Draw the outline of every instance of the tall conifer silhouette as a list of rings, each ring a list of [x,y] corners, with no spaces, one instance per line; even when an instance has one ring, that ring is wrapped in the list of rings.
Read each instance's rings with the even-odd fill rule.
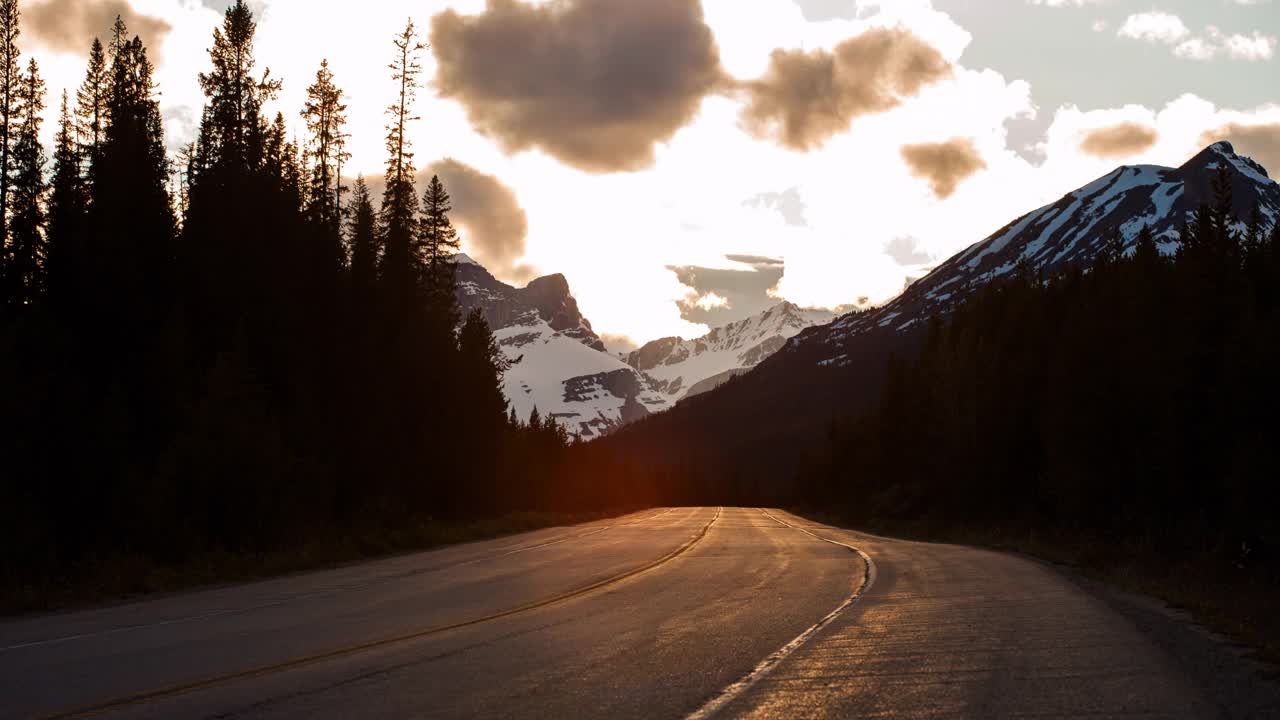
[[[389,117],[386,145],[388,153],[385,188],[380,215],[383,236],[382,279],[393,302],[403,302],[412,294],[415,276],[413,252],[417,198],[414,186],[415,167],[408,134],[409,124],[418,119],[413,110],[422,71],[420,54],[427,47],[421,41],[411,19],[403,31],[393,39],[394,55],[391,65],[392,76],[399,88],[397,98],[386,110]]]
[[[31,59],[21,79],[17,95],[19,102],[18,124],[13,139],[11,177],[10,265],[7,280],[10,302],[22,305],[31,304],[44,289],[45,245],[45,198],[47,186],[45,179],[46,156],[40,141],[40,131],[45,103],[45,87],[36,61]]]

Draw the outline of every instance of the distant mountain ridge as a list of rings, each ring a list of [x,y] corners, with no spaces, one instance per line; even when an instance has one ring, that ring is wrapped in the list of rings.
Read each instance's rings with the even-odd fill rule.
[[[684,399],[711,389],[765,360],[804,328],[833,319],[835,314],[819,310],[805,310],[785,301],[759,314],[714,330],[699,339],[669,338],[652,342],[625,358],[610,354],[577,304],[563,275],[542,276],[520,289],[500,281],[469,256],[457,256],[458,302],[464,316],[478,307],[485,315],[510,366],[504,378],[504,393],[517,415],[526,419],[535,407],[545,417],[553,418],[573,434],[590,441],[628,424],[668,409]]]
[[[789,302],[782,302],[761,313],[713,330],[705,336],[692,340],[673,337],[653,341],[628,355],[627,364],[653,379],[655,389],[675,402],[711,390],[735,376],[751,369],[781,349],[788,340],[807,328],[828,323],[836,317],[835,313],[825,310],[803,309]]]

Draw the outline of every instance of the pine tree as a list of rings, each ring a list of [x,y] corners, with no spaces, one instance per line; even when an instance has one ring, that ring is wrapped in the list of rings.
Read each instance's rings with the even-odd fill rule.
[[[463,401],[457,419],[460,426],[453,429],[462,431],[452,443],[469,460],[463,469],[471,478],[454,489],[456,500],[462,500],[472,511],[493,512],[507,494],[498,485],[502,445],[494,441],[507,437],[508,405],[502,390],[502,378],[507,365],[482,310],[477,308],[469,314],[459,333],[459,355],[458,390]]]
[[[0,0],[0,262],[7,256],[9,238],[8,223],[10,208],[10,185],[9,181],[12,151],[16,122],[19,110],[19,97],[22,73],[19,64],[20,51],[16,44],[20,33],[20,13],[17,0]]]
[[[1264,227],[1262,215],[1260,211],[1259,206],[1255,205],[1251,212],[1249,221],[1244,234],[1244,244],[1246,248],[1250,253],[1259,251],[1263,246],[1265,241]]]
[[[121,16],[117,15],[112,27],[111,38],[109,45],[109,55],[108,60],[113,64],[129,40],[127,25]]]
[[[415,271],[413,266],[414,220],[417,202],[414,180],[415,170],[407,134],[408,124],[419,119],[412,114],[422,68],[419,57],[425,46],[420,40],[411,19],[403,32],[394,39],[395,55],[390,67],[399,86],[398,99],[386,110],[392,121],[388,124],[387,149],[389,154],[385,188],[380,216],[383,238],[382,278],[394,302],[404,302],[412,293]]]
[[[315,81],[307,90],[307,100],[301,115],[305,119],[309,136],[306,154],[311,167],[306,203],[310,221],[331,231],[334,237],[338,236],[340,225],[341,167],[350,156],[345,147],[346,104],[342,101],[344,92],[335,85],[327,60],[323,60]]]
[[[479,433],[484,437],[490,436],[508,415],[507,402],[502,392],[502,376],[508,367],[482,310],[476,307],[468,316],[459,334],[459,347],[462,364],[467,381],[465,389],[469,404],[487,432]]]
[[[87,199],[86,187],[81,173],[82,159],[82,147],[77,141],[77,134],[66,91],[63,92],[54,156],[54,168],[50,191],[47,241],[48,251],[46,276],[51,296],[71,292],[79,282],[74,263],[78,263],[82,251],[79,247],[82,234],[86,229]]]
[[[1149,226],[1144,225],[1140,230],[1135,243],[1135,252],[1133,258],[1135,264],[1144,274],[1151,272],[1160,261],[1161,257],[1159,250],[1155,242],[1153,234]]]
[[[430,312],[441,320],[446,327],[451,327],[457,323],[455,265],[454,257],[460,249],[458,234],[447,215],[452,210],[450,196],[437,176],[433,175],[423,196],[422,215],[419,222],[420,250],[424,267],[424,281]]]
[[[226,10],[221,26],[215,29],[209,55],[212,68],[198,76],[206,101],[187,181],[189,186],[183,250],[188,256],[184,264],[196,278],[189,291],[196,296],[192,302],[200,322],[210,326],[211,350],[219,350],[233,340],[240,324],[255,313],[264,324],[282,321],[267,313],[274,313],[289,290],[280,279],[297,277],[287,267],[296,227],[297,201],[292,192],[294,160],[281,115],[273,126],[263,115],[263,106],[278,93],[281,84],[267,73],[255,79],[254,42],[257,22],[243,0],[238,0]]]
[[[90,233],[86,253],[91,264],[88,271],[100,287],[86,294],[111,312],[113,303],[124,305],[113,310],[128,319],[137,331],[146,332],[146,324],[158,322],[157,314],[165,312],[172,278],[174,219],[168,189],[168,165],[163,136],[163,125],[153,79],[153,69],[140,38],[120,43],[112,63],[107,127],[94,173],[91,195]]]
[[[264,171],[281,195],[282,202],[288,210],[297,211],[301,209],[304,203],[302,184],[302,172],[299,162],[297,145],[289,140],[286,123],[282,112],[277,114],[266,134],[264,157]]]
[[[280,81],[271,79],[268,72],[261,80],[254,80],[254,38],[257,26],[252,13],[242,0],[238,0],[225,12],[223,26],[214,30],[214,43],[209,53],[213,66],[211,72],[199,74],[199,82],[208,100],[200,134],[199,148],[206,164],[246,170],[257,166],[265,140],[265,129],[261,118],[263,105],[277,94],[281,87]]]
[[[376,285],[378,253],[377,218],[367,184],[361,175],[357,180],[349,206],[347,224],[347,236],[350,249],[350,265],[352,284],[359,301],[367,301],[372,294]]]
[[[10,234],[11,248],[8,279],[10,301],[19,304],[30,304],[42,293],[44,285],[43,272],[45,265],[45,214],[44,199],[47,187],[44,176],[46,157],[39,138],[45,101],[45,85],[40,76],[37,62],[31,58],[18,90],[19,109],[18,124],[14,138],[10,184],[12,188]]]
[[[111,80],[101,41],[95,38],[91,46],[88,67],[85,78],[77,92],[76,120],[80,146],[79,153],[82,162],[88,163],[90,169],[98,157],[104,138],[106,128],[108,108],[108,92]]]

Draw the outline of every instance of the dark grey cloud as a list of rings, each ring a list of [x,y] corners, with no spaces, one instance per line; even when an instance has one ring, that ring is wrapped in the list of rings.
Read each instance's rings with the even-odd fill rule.
[[[797,187],[793,187],[781,192],[772,192],[759,194],[747,200],[745,204],[752,207],[773,209],[780,213],[788,225],[795,226],[807,226],[807,220],[805,214],[807,207]]]
[[[901,154],[914,176],[928,181],[932,191],[940,200],[950,197],[962,182],[987,166],[971,139],[963,138],[954,138],[944,142],[909,145],[901,147]]]
[[[1201,139],[1204,146],[1226,139],[1232,143],[1237,153],[1250,157],[1265,167],[1272,178],[1280,177],[1280,123],[1251,125],[1243,125],[1234,123],[1203,134]]]
[[[37,41],[54,50],[69,52],[87,53],[94,37],[107,41],[116,17],[122,17],[132,34],[140,37],[152,56],[153,61],[157,59],[165,38],[172,28],[164,19],[136,12],[126,0],[44,0],[27,4],[22,9],[23,30]]]
[[[740,320],[759,313],[781,302],[769,294],[778,284],[785,273],[785,268],[781,261],[769,258],[731,254],[727,259],[753,266],[751,270],[717,269],[692,266],[669,267],[680,282],[691,289],[691,297],[677,302],[684,320],[716,327]],[[727,307],[705,307],[697,304],[697,299],[711,293],[728,300]]]
[[[934,257],[920,248],[917,238],[906,236],[899,236],[889,241],[885,247],[885,253],[901,266],[918,266],[932,261]]]
[[[1081,152],[1100,158],[1107,159],[1123,158],[1147,150],[1158,141],[1158,132],[1153,128],[1143,124],[1134,122],[1127,122],[1113,126],[1095,129],[1087,133],[1080,142]]]
[[[500,279],[521,286],[535,276],[534,269],[518,263],[525,254],[528,225],[526,212],[520,205],[514,191],[495,177],[481,172],[472,167],[448,157],[431,165],[419,173],[419,187],[424,187],[433,174],[438,175],[452,199],[451,219],[461,228],[466,248],[480,264]]]
[[[887,111],[899,105],[902,98],[917,94],[921,89],[950,75],[953,69],[937,50],[910,32],[900,29],[874,29],[844,41],[832,51],[774,50],[769,67],[763,78],[739,84],[748,99],[741,116],[744,127],[757,137],[772,139],[790,149],[806,151],[819,147],[835,135],[849,130],[854,119],[860,116]]]
[[[434,84],[441,96],[459,101],[473,126],[511,153],[538,148],[569,165],[592,173],[640,170],[653,164],[656,143],[668,141],[695,117],[704,96],[726,83],[713,33],[705,23],[700,0],[563,0],[536,6],[513,0],[489,0],[483,13],[466,17],[450,9],[432,18],[430,40],[438,64]]]

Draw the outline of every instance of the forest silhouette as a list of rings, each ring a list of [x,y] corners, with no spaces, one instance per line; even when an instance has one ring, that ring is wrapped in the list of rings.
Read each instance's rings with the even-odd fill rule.
[[[1085,540],[1111,560],[1131,550],[1167,569],[1191,559],[1270,590],[1280,583],[1280,523],[1275,512],[1280,463],[1276,368],[1280,359],[1280,232],[1259,217],[1236,218],[1229,179],[1182,229],[1179,252],[1163,256],[1148,231],[1129,252],[1114,229],[1101,261],[1045,277],[1025,268],[980,290],[923,328],[865,342],[850,369],[821,369],[785,378],[777,362],[594,443],[573,443],[554,418],[517,418],[502,395],[505,360],[481,311],[460,318],[454,264],[459,245],[447,189],[435,176],[419,189],[412,145],[423,44],[412,22],[390,39],[390,74],[400,91],[387,101],[385,190],[376,198],[363,179],[346,186],[346,96],[326,62],[320,64],[299,114],[307,132],[295,145],[282,114],[266,114],[282,83],[254,66],[254,14],[239,0],[226,11],[199,79],[206,100],[196,140],[172,156],[167,152],[149,52],[121,21],[90,47],[83,84],[62,96],[54,148],[39,141],[47,93],[36,61],[21,62],[18,0],[0,0],[0,550],[0,605],[7,610],[46,607],[53,597],[144,591],[155,572],[223,580],[226,560],[292,556],[303,566],[331,561],[349,544],[357,555],[421,546],[436,529],[530,512],[597,513],[654,505],[764,503],[821,509],[865,526],[953,539],[979,528],[1051,539],[1058,547]]]
[[[295,146],[282,115],[263,112],[282,84],[254,66],[255,17],[243,2],[232,4],[212,39],[209,68],[198,77],[206,99],[197,139],[172,159],[167,154],[149,52],[121,21],[90,48],[85,78],[72,99],[65,92],[51,160],[39,142],[45,90],[36,61],[20,64],[20,20],[17,0],[0,3],[0,199],[3,295],[0,316],[0,550],[3,587],[35,604],[59,588],[134,566],[182,569],[219,555],[256,556],[347,538],[391,538],[423,526],[455,523],[546,505],[550,470],[568,445],[565,433],[553,422],[521,422],[508,413],[500,388],[503,360],[482,314],[461,318],[455,298],[454,257],[459,245],[447,190],[435,177],[418,197],[412,154],[413,103],[422,46],[412,22],[390,44],[399,95],[388,100],[386,193],[375,199],[362,179],[349,189],[342,182],[347,140],[344,96],[326,62],[320,65],[300,113],[307,135]]]

